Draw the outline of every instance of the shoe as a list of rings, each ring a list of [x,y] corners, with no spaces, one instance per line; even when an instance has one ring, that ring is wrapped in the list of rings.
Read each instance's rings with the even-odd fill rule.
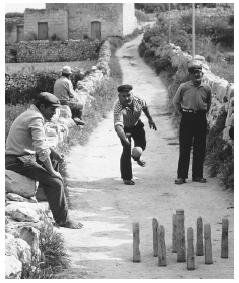
[[[175,180],[175,184],[181,185],[182,184],[186,183],[186,182],[185,178],[178,178]]]
[[[207,182],[206,178],[200,177],[196,177],[192,178],[192,181],[195,182],[206,183]]]
[[[135,182],[132,180],[126,180],[124,179],[123,181],[125,185],[135,185]]]
[[[143,167],[147,166],[146,165],[146,162],[142,160],[138,160],[137,163],[139,165]]]
[[[81,125],[81,126],[85,125],[85,122],[82,120],[78,118],[75,118],[73,119],[76,124],[77,125]]]

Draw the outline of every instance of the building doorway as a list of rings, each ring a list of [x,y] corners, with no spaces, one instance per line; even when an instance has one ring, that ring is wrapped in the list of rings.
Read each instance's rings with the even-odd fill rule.
[[[24,39],[24,29],[23,25],[18,25],[17,28],[17,42],[25,40]]]
[[[91,37],[92,39],[96,39],[101,40],[101,23],[98,21],[95,21],[91,22]]]
[[[38,40],[47,40],[48,38],[48,23],[46,22],[39,22],[38,25]]]

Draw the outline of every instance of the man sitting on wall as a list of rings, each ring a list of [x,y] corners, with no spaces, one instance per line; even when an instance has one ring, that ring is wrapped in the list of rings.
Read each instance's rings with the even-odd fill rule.
[[[62,72],[62,76],[58,79],[56,81],[54,85],[54,95],[55,95],[60,99],[61,103],[69,106],[71,110],[73,119],[77,125],[84,125],[85,123],[82,119],[82,114],[83,106],[79,100],[77,98],[76,92],[74,91],[72,83],[70,79],[71,74],[72,76],[72,71],[70,67],[71,66],[64,66],[61,71]]]
[[[42,92],[36,97],[35,104],[31,105],[30,108],[18,116],[11,125],[6,142],[6,149],[5,153],[6,169],[36,180],[42,185],[55,221],[60,226],[73,229],[79,229],[83,227],[82,223],[77,223],[69,218],[67,204],[63,184],[63,180],[61,175],[58,171],[59,162],[63,162],[63,157],[54,148],[50,148],[46,138],[44,125],[46,120],[50,120],[55,113],[56,107],[60,106],[60,102],[58,98],[52,94],[47,92]]]

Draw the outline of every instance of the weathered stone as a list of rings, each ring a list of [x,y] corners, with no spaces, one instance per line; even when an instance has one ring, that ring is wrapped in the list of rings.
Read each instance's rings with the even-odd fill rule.
[[[33,227],[29,226],[24,226],[26,227],[22,227],[20,231],[20,238],[27,242],[30,247],[31,247],[31,251],[32,259],[34,258],[35,261],[39,261],[41,256],[41,252],[39,248],[39,243],[40,231]]]
[[[9,238],[5,239],[5,255],[9,256],[13,255],[14,256],[24,264],[30,264],[31,260],[31,249],[27,242],[22,239],[18,238],[14,238],[8,237]]]
[[[5,255],[5,278],[8,279],[20,279],[21,277],[22,269],[22,265],[21,261],[20,261],[13,255]]]
[[[25,202],[23,201],[27,202],[28,200],[28,199],[21,196],[17,194],[13,193],[9,193],[6,195],[7,199],[8,199],[12,201]]]
[[[42,211],[38,205],[38,204],[26,202],[15,202],[6,206],[5,210],[6,214],[7,215],[11,216],[11,218],[17,221],[28,222],[37,222],[40,220]]]
[[[6,192],[10,193],[14,193],[26,198],[28,198],[36,195],[36,189],[37,189],[35,180],[31,179],[19,174],[9,170],[5,170],[5,188]]]

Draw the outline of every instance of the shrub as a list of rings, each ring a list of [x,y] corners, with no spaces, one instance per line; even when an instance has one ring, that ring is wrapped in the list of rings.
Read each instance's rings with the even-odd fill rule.
[[[225,109],[222,109],[219,115],[215,125],[210,129],[207,139],[207,146],[205,164],[207,165],[209,173],[211,177],[219,177],[221,181],[225,187],[233,189],[234,179],[234,160],[233,156],[234,156],[233,150],[231,146],[227,144],[227,142],[223,140],[223,130],[225,126],[225,123],[227,115]]]
[[[40,228],[40,236],[39,238],[40,242],[39,247],[42,253],[42,257],[40,262],[36,262],[32,261],[30,265],[23,265],[22,274],[21,279],[51,279],[55,278],[55,273],[59,272],[68,267],[70,262],[69,257],[64,246],[64,240],[62,234],[58,233],[54,228],[51,222],[45,216],[44,223]]]
[[[149,15],[147,15],[144,11],[140,10],[135,9],[137,10],[135,10],[135,15],[137,19],[138,22],[145,22],[150,21],[150,19]]]

